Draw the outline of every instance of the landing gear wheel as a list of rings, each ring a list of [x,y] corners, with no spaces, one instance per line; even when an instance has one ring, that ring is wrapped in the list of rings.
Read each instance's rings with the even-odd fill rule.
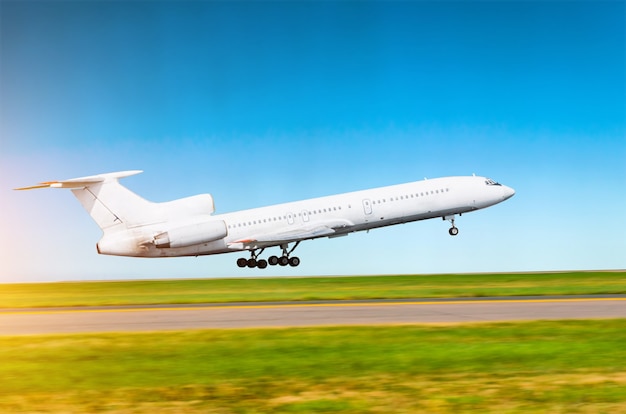
[[[279,262],[279,258],[276,256],[270,256],[268,259],[268,261],[269,265],[274,266],[278,264]]]
[[[289,263],[289,258],[285,256],[281,256],[278,260],[278,264],[281,266],[287,266]]]
[[[253,258],[251,258],[247,260],[247,265],[249,268],[253,268],[257,266],[257,260]]]
[[[449,229],[449,233],[451,236],[455,236],[458,235],[459,231],[458,228],[455,227],[455,215],[449,215],[451,216],[446,216],[442,217],[443,219],[449,221],[451,225],[451,228]]]
[[[300,263],[300,259],[297,257],[290,257],[288,261],[290,266],[295,267],[299,265]]]
[[[243,268],[247,266],[247,259],[243,258],[239,258],[238,260],[237,258],[237,266],[241,268]]]
[[[265,269],[267,267],[268,263],[266,260],[263,259],[259,259],[256,264],[259,269]]]

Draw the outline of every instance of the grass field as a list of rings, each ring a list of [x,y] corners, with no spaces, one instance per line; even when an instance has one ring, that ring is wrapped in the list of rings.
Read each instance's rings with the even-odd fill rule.
[[[615,293],[626,293],[626,271],[609,272],[571,272],[549,273],[506,274],[422,275],[284,278],[175,280],[147,281],[10,284],[0,285],[0,308],[24,307],[101,305],[193,303],[298,300],[440,297],[459,297],[590,294]]]
[[[450,413],[469,412],[494,413],[626,413],[626,320],[614,320],[499,323],[443,326],[353,327],[244,330],[216,330],[131,334],[109,334],[0,337],[0,412],[75,413],[375,413]]]

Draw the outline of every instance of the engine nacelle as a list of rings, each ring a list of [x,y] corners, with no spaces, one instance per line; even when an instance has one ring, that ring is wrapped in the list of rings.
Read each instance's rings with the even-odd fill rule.
[[[121,256],[140,257],[145,256],[147,251],[146,247],[139,244],[136,235],[129,231],[122,231],[118,232],[110,233],[104,235],[97,244],[96,247],[99,254]]]
[[[170,248],[185,247],[215,241],[226,237],[228,233],[226,223],[222,220],[208,220],[173,228],[154,236],[154,245],[158,248]]]
[[[209,194],[201,194],[167,202],[159,203],[154,203],[159,212],[164,213],[164,216],[171,220],[177,217],[190,217],[200,215],[211,215],[215,210],[213,197]]]

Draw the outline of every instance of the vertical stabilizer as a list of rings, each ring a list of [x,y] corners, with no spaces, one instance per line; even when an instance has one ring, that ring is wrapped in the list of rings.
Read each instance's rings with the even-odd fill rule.
[[[124,224],[126,228],[139,224],[143,224],[149,217],[150,207],[152,203],[142,198],[119,183],[117,178],[112,178],[96,184],[87,186],[81,189],[73,189],[72,192],[81,203],[85,209],[102,230],[105,231],[117,225]]]

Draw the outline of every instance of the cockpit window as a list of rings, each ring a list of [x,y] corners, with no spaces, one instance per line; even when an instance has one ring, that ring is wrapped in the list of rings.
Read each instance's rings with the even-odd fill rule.
[[[486,185],[496,186],[500,186],[501,184],[493,180],[488,178],[485,182]]]

